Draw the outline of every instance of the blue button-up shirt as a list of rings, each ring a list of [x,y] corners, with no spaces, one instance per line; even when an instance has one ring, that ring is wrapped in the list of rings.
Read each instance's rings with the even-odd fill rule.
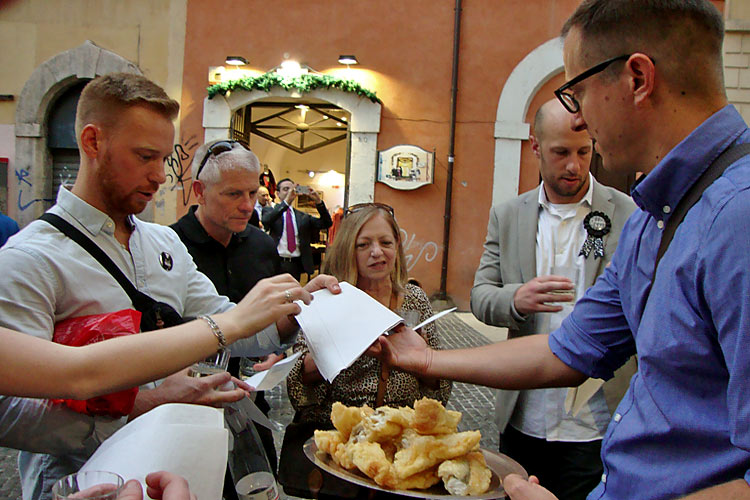
[[[601,448],[605,475],[588,499],[669,499],[741,477],[750,482],[750,276],[750,157],[745,157],[728,168],[707,190],[684,219],[659,265],[652,291],[648,295],[663,227],[680,199],[717,156],[733,142],[750,142],[750,131],[735,109],[729,105],[713,115],[674,148],[632,192],[639,208],[624,227],[613,261],[548,342],[552,350],[564,363],[592,377],[611,378],[615,369],[637,350],[640,365],[608,428]]]

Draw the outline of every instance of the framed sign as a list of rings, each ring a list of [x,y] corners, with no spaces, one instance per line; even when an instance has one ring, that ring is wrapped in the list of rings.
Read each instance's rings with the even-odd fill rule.
[[[434,176],[434,152],[427,151],[417,146],[409,145],[398,145],[379,152],[377,180],[395,189],[404,190],[413,190],[427,184],[432,184]]]

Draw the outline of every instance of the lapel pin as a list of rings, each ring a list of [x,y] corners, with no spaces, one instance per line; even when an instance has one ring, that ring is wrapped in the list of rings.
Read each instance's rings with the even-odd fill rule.
[[[598,211],[591,211],[585,218],[583,222],[584,227],[587,233],[587,237],[579,253],[587,259],[593,249],[595,258],[604,258],[604,243],[602,238],[611,231],[611,221],[605,213]]]

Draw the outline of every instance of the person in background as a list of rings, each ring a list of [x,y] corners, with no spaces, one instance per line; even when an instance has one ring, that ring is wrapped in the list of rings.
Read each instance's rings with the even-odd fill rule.
[[[569,112],[554,98],[543,104],[536,113],[531,141],[532,151],[538,160],[542,184],[537,188],[491,209],[486,241],[471,293],[472,312],[481,321],[492,326],[507,327],[509,338],[549,332],[557,328],[572,309],[573,304],[602,272],[613,256],[621,230],[636,206],[628,195],[598,183],[588,171],[593,147],[588,133],[571,130]],[[634,363],[604,386],[587,392],[587,400],[578,414],[569,413],[565,407],[567,389],[561,388],[524,391],[497,391],[496,413],[501,434],[500,451],[515,459],[558,497],[573,500],[583,500],[600,480],[602,472],[600,455],[601,441],[614,409],[624,394],[635,368]],[[608,225],[606,234],[595,233],[592,220]],[[586,241],[601,242],[601,253],[592,248],[586,253]],[[593,379],[586,383],[598,387],[602,382]]]
[[[281,270],[292,275],[295,279],[299,280],[303,271],[310,276],[314,271],[313,257],[311,243],[317,240],[316,235],[320,230],[329,228],[332,224],[332,219],[324,203],[315,191],[303,186],[299,186],[289,178],[280,180],[277,185],[280,202],[273,207],[268,206],[263,208],[262,224],[277,244],[278,253],[281,259]],[[315,217],[291,207],[298,194],[298,190],[306,189],[308,195],[314,200],[316,209],[321,217]]]
[[[260,280],[280,273],[280,261],[273,239],[263,231],[249,223],[251,215],[255,213],[256,195],[265,188],[259,185],[260,164],[256,155],[236,141],[214,141],[201,145],[194,156],[200,162],[192,186],[198,204],[188,208],[188,213],[171,226],[185,245],[199,270],[211,280],[219,294],[225,295],[233,302],[240,301]],[[277,459],[272,433],[265,426],[255,426],[262,441],[270,464],[275,472]],[[270,408],[262,391],[255,394],[255,403],[267,415]],[[229,372],[239,377],[240,357],[230,359]],[[276,353],[271,353],[272,359],[260,369],[266,369],[276,360],[280,359]],[[283,353],[285,345],[276,350]],[[291,338],[289,346],[296,339]]]
[[[12,219],[6,215],[0,212],[0,247],[2,247],[9,238],[13,235],[19,231],[19,227],[17,223]]]
[[[266,206],[274,207],[274,205],[272,201],[267,187],[261,185],[258,190],[255,206],[255,213],[252,218],[251,222],[257,219],[257,224],[252,224],[263,229],[263,226],[261,221],[262,215],[262,209]]]
[[[255,209],[260,217],[262,217],[262,208],[267,207],[273,208],[275,204],[272,201],[267,187],[261,185],[258,190],[257,201],[256,199]]]
[[[563,55],[567,82],[555,92],[571,115],[571,127],[590,133],[607,169],[625,173],[646,173],[631,193],[639,209],[628,219],[612,261],[559,328],[549,335],[535,335],[468,350],[432,351],[416,333],[406,330],[378,341],[388,362],[420,375],[437,376],[509,389],[578,385],[588,377],[607,379],[637,351],[638,369],[612,419],[602,444],[603,475],[588,500],[750,499],[750,398],[750,300],[750,195],[750,130],[736,109],[727,102],[722,64],[724,19],[710,0],[584,0],[565,24]],[[537,479],[508,475],[503,484],[512,499],[553,499]],[[656,261],[662,239],[689,190],[701,185],[697,199],[676,229],[660,260]],[[699,179],[724,152],[731,152],[723,174],[702,186]]]
[[[332,403],[338,401],[350,406],[413,406],[414,401],[426,396],[446,404],[452,387],[449,381],[428,377],[416,377],[400,370],[390,371],[375,358],[364,355],[343,371],[329,384],[321,375],[301,335],[294,350],[302,353],[287,379],[287,387],[290,400],[295,409],[294,422],[288,427],[284,437],[279,470],[279,479],[288,494],[311,498],[307,484],[310,474],[318,474],[315,466],[302,455],[302,444],[313,435],[314,429],[332,429],[330,418]],[[324,272],[355,285],[385,306],[401,315],[412,327],[433,315],[429,300],[423,290],[407,283],[406,263],[400,239],[400,232],[391,207],[381,204],[369,203],[350,207],[342,223],[324,266]],[[316,498],[346,497],[351,498],[364,498],[367,494],[365,490],[324,473],[322,486]],[[422,336],[431,347],[440,348],[434,322],[422,328]]]

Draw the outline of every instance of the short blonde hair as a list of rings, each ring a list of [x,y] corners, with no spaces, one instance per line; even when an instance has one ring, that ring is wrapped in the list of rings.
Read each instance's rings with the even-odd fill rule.
[[[363,226],[375,216],[381,216],[391,226],[397,247],[395,264],[391,275],[391,279],[394,290],[403,292],[408,279],[403,248],[401,241],[400,229],[392,213],[381,207],[371,204],[346,216],[343,220],[340,227],[336,232],[334,241],[327,251],[322,272],[334,276],[340,281],[346,281],[356,286],[358,278],[358,273],[356,257],[356,241]]]
[[[109,127],[116,123],[121,113],[132,106],[143,105],[152,109],[161,114],[170,121],[175,119],[179,111],[179,103],[169,97],[162,88],[144,76],[130,73],[110,73],[96,78],[89,82],[83,89],[77,106],[75,126],[76,137],[79,138],[83,129],[87,124],[95,123],[103,127]]]

